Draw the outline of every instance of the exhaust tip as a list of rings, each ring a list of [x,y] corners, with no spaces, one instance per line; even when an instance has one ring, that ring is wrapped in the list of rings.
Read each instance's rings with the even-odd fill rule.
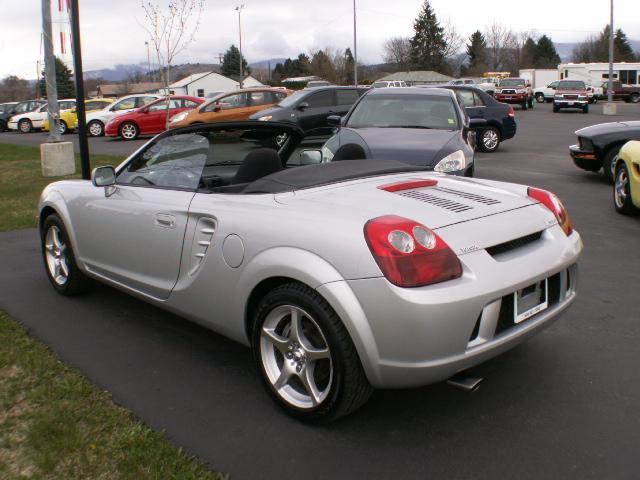
[[[450,378],[447,382],[449,385],[467,392],[473,392],[477,390],[480,386],[484,379],[475,377],[469,376],[463,373],[459,373]]]

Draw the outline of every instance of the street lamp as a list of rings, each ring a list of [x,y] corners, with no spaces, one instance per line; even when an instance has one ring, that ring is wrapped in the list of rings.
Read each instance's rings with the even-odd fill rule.
[[[150,49],[149,42],[147,41],[145,41],[145,45],[147,49],[147,65],[148,69],[147,74],[147,81],[152,82],[153,80],[151,77],[150,57]]]
[[[242,5],[234,7],[238,14],[239,38],[239,51],[240,55],[239,64],[240,64],[239,69],[239,75],[240,73],[239,82],[239,86],[241,90],[243,87],[243,66],[242,45],[242,41],[241,18],[241,11],[246,7],[243,3]]]
[[[354,49],[354,81],[356,88],[358,85],[358,69],[357,50],[356,27],[356,0],[353,0],[353,27]]]
[[[609,29],[610,27],[609,46],[609,68],[607,90],[607,104],[603,108],[603,113],[606,115],[616,115],[616,108],[613,102],[613,73],[614,51],[614,33],[613,29],[614,25],[613,20],[613,15],[614,11],[613,0],[610,0],[610,22]]]

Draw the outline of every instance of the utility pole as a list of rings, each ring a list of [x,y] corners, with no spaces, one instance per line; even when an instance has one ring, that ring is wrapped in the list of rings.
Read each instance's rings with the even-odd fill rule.
[[[53,51],[53,47],[51,17],[51,5],[50,0],[42,0],[42,20],[45,66],[45,79],[48,108],[49,134],[48,143],[57,143],[61,141],[59,118],[59,107],[57,95],[57,87],[56,78],[55,59]]]
[[[76,87],[76,107],[78,122],[78,137],[82,175],[82,179],[89,180],[91,176],[89,150],[86,123],[85,98],[83,72],[81,49],[81,42],[78,0],[71,0],[71,19],[72,41],[74,68],[74,75]]]
[[[239,65],[240,63],[239,70],[240,75],[239,82],[239,88],[242,89],[243,87],[243,66],[242,45],[242,41],[241,18],[241,12],[245,7],[246,6],[243,4],[234,8],[238,13],[239,39],[239,50],[240,56]]]
[[[613,102],[613,73],[614,51],[614,20],[613,22],[614,9],[613,0],[610,0],[610,22],[609,27],[610,31],[609,40],[609,69],[607,87],[607,102],[603,107],[603,115],[616,115],[616,106]]]
[[[610,0],[610,26],[609,49],[609,66],[608,89],[608,102],[613,102],[613,72],[614,50],[614,38],[613,7],[613,0]]]
[[[357,36],[356,13],[356,0],[353,0],[353,27],[354,49],[354,81],[356,88],[358,85],[358,68],[357,45]]]

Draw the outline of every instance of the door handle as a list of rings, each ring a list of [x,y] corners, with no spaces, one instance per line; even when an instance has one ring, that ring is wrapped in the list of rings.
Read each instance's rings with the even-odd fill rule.
[[[155,219],[156,225],[167,228],[174,228],[175,226],[175,218],[173,215],[161,213],[159,213],[155,215]]]

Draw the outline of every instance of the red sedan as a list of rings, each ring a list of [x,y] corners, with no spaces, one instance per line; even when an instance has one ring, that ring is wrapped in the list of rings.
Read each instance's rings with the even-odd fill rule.
[[[111,137],[120,137],[125,140],[133,140],[142,135],[154,135],[162,132],[166,130],[167,108],[169,104],[169,118],[181,112],[195,108],[204,102],[204,99],[190,96],[172,96],[168,99],[162,98],[130,112],[119,115],[108,122],[105,128],[105,135]]]

